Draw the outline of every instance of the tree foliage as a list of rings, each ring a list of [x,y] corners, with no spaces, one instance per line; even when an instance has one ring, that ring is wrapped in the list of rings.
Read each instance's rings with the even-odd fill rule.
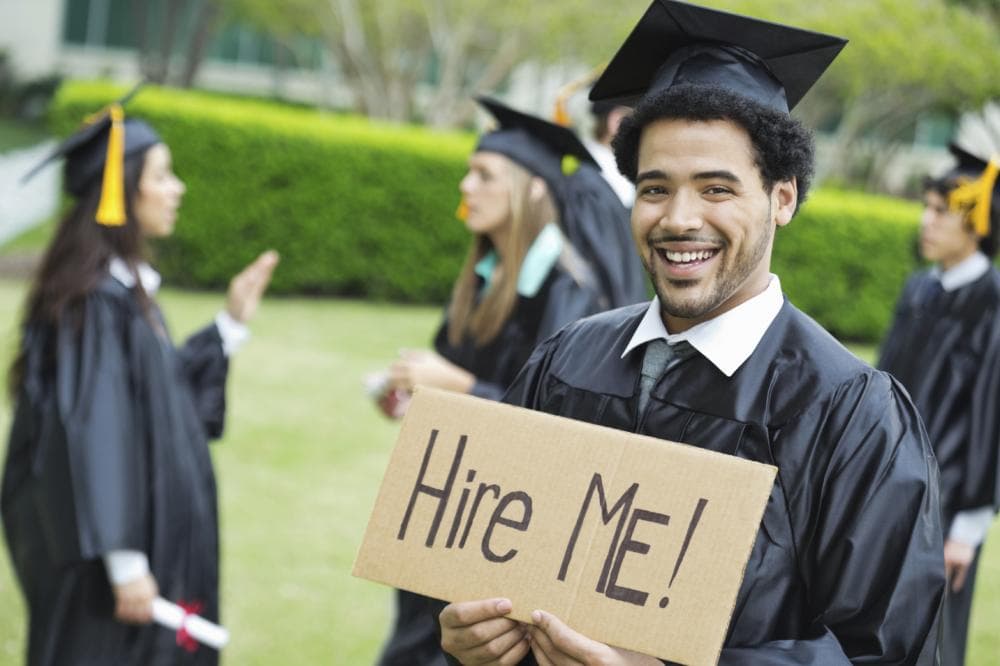
[[[647,4],[645,0],[626,0],[616,3],[593,0],[558,2],[471,0],[297,0],[279,4],[260,0],[228,0],[240,4],[242,16],[273,32],[315,31],[323,37],[355,99],[356,110],[373,117],[396,120],[420,119],[436,126],[453,126],[467,120],[472,109],[469,99],[476,92],[492,91],[504,84],[516,66],[527,61],[587,63],[608,58]]]
[[[193,40],[182,82],[190,83],[203,56],[206,40],[227,20],[251,24],[291,47],[302,34],[320,38],[326,44],[338,78],[351,92],[356,110],[371,117],[400,121],[418,120],[440,128],[467,123],[474,109],[469,99],[476,93],[502,91],[518,66],[525,63],[558,64],[577,72],[607,62],[648,5],[650,0],[541,0],[281,0],[166,0],[168,8],[190,1],[200,5],[198,38]],[[796,0],[714,0],[714,7],[848,37],[851,42],[795,112],[810,126],[836,130],[831,175],[849,183],[879,172],[893,156],[891,147],[913,130],[915,118],[926,112],[954,113],[977,108],[1000,94],[1000,0],[844,0],[811,4]],[[170,10],[162,33],[172,35]]]
[[[1000,19],[996,11],[998,0],[838,0],[837,4],[803,3],[791,0],[724,0],[718,4],[732,10],[846,37],[851,41],[796,112],[809,126],[836,128],[832,170],[828,175],[848,182],[875,178],[893,156],[893,146],[911,130],[919,114],[934,111],[952,114],[982,107],[988,100],[1000,97],[1000,80],[995,74],[1000,68]]]

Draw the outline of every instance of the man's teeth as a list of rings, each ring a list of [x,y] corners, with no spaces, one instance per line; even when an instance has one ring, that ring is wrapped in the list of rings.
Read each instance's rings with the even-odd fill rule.
[[[668,260],[677,263],[689,263],[689,262],[706,260],[710,258],[715,254],[715,250],[706,250],[691,252],[679,252],[666,250],[665,253]]]

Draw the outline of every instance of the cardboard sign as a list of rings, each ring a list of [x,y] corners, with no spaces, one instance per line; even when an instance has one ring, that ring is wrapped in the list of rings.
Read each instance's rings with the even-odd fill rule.
[[[463,601],[505,596],[513,602],[512,618],[528,622],[534,609],[546,609],[594,640],[694,666],[717,663],[742,577],[777,470],[768,466],[696,448],[457,394],[421,388],[408,409],[354,567],[357,576],[445,600]]]

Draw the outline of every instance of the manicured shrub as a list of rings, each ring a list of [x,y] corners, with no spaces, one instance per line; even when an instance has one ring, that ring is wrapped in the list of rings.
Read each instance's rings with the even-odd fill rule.
[[[820,190],[811,196],[790,225],[777,230],[772,269],[781,279],[783,289],[793,303],[813,317],[837,336],[845,339],[875,341],[881,338],[888,326],[895,303],[907,275],[918,266],[916,254],[916,237],[921,208],[919,204],[880,196],[836,190]]]
[[[216,288],[262,249],[274,246],[284,257],[271,285],[275,292],[342,295],[417,302],[445,301],[466,249],[469,236],[454,216],[459,197],[457,187],[475,138],[469,134],[434,132],[422,128],[376,124],[355,117],[209,94],[149,87],[141,91],[128,105],[127,113],[153,123],[172,150],[176,169],[188,187],[175,235],[157,247],[158,266],[172,285]],[[122,93],[122,89],[107,84],[75,82],[62,86],[51,109],[51,121],[57,133],[67,134],[84,117]]]

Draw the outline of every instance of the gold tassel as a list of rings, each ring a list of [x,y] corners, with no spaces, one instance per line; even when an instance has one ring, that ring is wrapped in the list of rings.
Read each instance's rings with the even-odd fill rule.
[[[965,180],[948,195],[949,208],[953,211],[967,210],[975,233],[980,237],[987,237],[990,232],[990,213],[993,189],[1000,169],[1000,156],[993,156],[980,177],[974,180],[970,179]]]
[[[123,168],[125,139],[124,134],[124,115],[122,107],[115,103],[108,108],[108,113],[111,119],[106,157],[103,176],[101,197],[95,220],[100,224],[107,226],[122,226],[126,220],[124,194],[124,179]]]
[[[456,211],[456,218],[461,221],[466,221],[468,217],[468,206],[466,202],[463,197],[460,202]]]

